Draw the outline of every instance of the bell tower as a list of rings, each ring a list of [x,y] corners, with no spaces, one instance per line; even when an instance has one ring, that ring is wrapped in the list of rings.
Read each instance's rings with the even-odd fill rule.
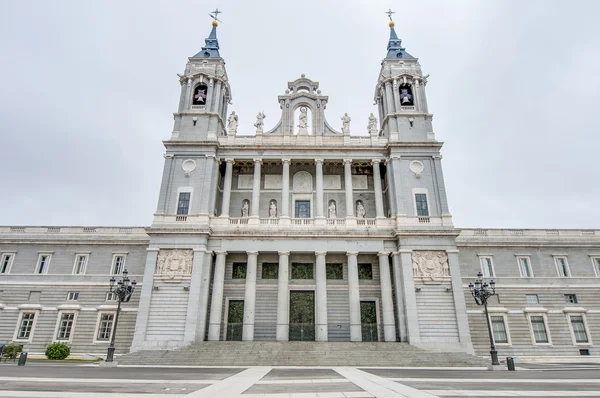
[[[225,120],[227,112],[227,107],[231,102],[231,92],[225,67],[225,63],[219,52],[219,43],[217,37],[218,21],[215,14],[212,24],[212,29],[209,35],[205,40],[205,46],[196,54],[188,59],[184,74],[179,76],[181,87],[181,92],[178,110],[174,115],[174,127],[171,138],[172,140],[195,141],[215,141],[219,135],[227,135],[225,128]]]
[[[418,59],[409,54],[402,45],[402,40],[398,38],[394,27],[395,23],[391,19],[391,10],[388,14],[390,18],[389,26],[390,30],[390,36],[387,47],[387,54],[381,65],[381,69],[375,91],[375,102],[378,106],[381,125],[380,135],[387,137],[392,141],[422,142],[435,140],[432,125],[432,115],[429,115],[425,91],[428,76],[423,76]]]

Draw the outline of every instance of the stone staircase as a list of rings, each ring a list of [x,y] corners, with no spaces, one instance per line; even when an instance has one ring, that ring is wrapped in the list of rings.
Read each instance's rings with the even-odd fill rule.
[[[335,343],[313,342],[240,342],[221,341],[197,343],[177,350],[140,351],[117,358],[120,365],[144,365],[233,366],[324,366],[425,367],[484,366],[488,364],[489,360],[463,353],[445,353],[425,351],[405,343],[359,343],[341,342]]]

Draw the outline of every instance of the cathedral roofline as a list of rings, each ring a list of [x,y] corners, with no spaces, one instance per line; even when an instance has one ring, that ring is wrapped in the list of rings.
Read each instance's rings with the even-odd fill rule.
[[[205,46],[201,48],[201,50],[189,59],[206,58],[221,58],[219,51],[219,45],[217,35],[217,28],[218,24],[213,20],[212,29],[209,35],[205,40]]]
[[[416,59],[406,51],[404,47],[402,47],[402,40],[397,37],[394,26],[395,26],[394,22],[390,22],[389,26],[390,28],[390,36],[387,47],[388,53],[387,51],[386,59]]]

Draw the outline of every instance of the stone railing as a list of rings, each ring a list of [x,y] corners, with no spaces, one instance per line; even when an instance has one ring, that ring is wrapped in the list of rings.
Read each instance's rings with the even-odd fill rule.
[[[54,235],[78,235],[82,234],[91,235],[89,234],[98,235],[131,234],[145,234],[145,228],[139,227],[92,227],[70,226],[53,226],[49,227],[41,226],[20,226],[16,227],[4,226],[0,226],[0,234],[9,234]]]
[[[377,220],[375,219],[357,219],[357,225],[362,226],[360,225],[375,226],[377,225]]]
[[[292,218],[291,220],[291,224],[294,225],[313,225],[314,223],[314,219],[310,218]]]
[[[596,237],[600,238],[600,231],[594,230],[586,230],[564,229],[560,230],[554,229],[545,230],[547,229],[461,229],[461,237],[512,237],[516,236],[523,237],[552,238],[559,238],[570,237],[574,238],[589,237],[589,238]]]
[[[278,225],[279,223],[279,219],[277,218],[261,218],[260,221],[260,225]]]
[[[346,220],[344,219],[337,218],[333,219],[333,218],[331,219],[326,219],[327,226],[328,225],[342,225],[342,226],[346,225]]]

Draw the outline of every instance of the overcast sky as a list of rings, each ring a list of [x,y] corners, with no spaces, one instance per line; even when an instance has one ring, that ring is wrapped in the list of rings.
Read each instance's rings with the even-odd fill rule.
[[[352,132],[365,131],[369,112],[377,113],[372,99],[389,34],[386,9],[395,9],[396,30],[408,52],[419,59],[425,74],[430,74],[427,95],[437,140],[444,142],[444,175],[455,226],[459,227],[553,228],[600,228],[600,23],[600,1],[508,0],[421,0],[417,1],[307,0],[300,2],[270,0],[201,2],[164,0],[54,1],[0,0],[0,127],[2,155],[0,159],[0,225],[150,225],[156,206],[163,164],[162,140],[169,139],[180,92],[177,73],[182,73],[188,57],[198,52],[211,28],[207,13],[217,6],[223,11],[218,36],[233,93],[233,109],[240,115],[240,133],[253,131],[254,116],[260,109],[266,113],[265,130],[273,128],[280,115],[277,97],[302,73],[321,84],[322,93],[330,98],[325,117],[339,130],[339,117],[346,111],[352,118]]]

